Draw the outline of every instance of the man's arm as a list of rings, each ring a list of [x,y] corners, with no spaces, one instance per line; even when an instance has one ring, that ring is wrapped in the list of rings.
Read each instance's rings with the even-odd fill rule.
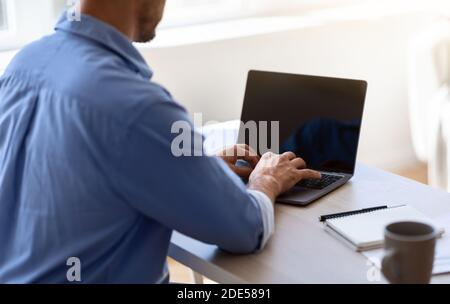
[[[272,204],[279,193],[287,186],[282,175],[289,176],[289,181],[295,183],[295,178],[285,170],[288,166],[280,166],[284,171],[262,167],[256,168],[250,177],[250,189],[258,192],[250,194],[247,188],[222,160],[216,157],[202,156],[193,156],[199,147],[191,146],[191,156],[187,155],[179,157],[174,156],[172,142],[178,134],[171,134],[173,123],[180,121],[188,122],[192,126],[184,108],[169,100],[159,102],[149,107],[148,112],[142,114],[135,126],[130,128],[119,169],[120,182],[119,189],[127,202],[144,215],[170,228],[202,241],[216,245],[228,251],[238,253],[248,253],[259,249],[270,234],[270,227],[273,223],[270,214],[270,209],[258,193],[267,196]],[[263,157],[262,164],[275,164],[276,155],[272,157]],[[191,135],[192,145],[199,136],[192,127]],[[283,156],[284,163],[289,161],[287,157]],[[273,181],[280,176],[280,181]]]

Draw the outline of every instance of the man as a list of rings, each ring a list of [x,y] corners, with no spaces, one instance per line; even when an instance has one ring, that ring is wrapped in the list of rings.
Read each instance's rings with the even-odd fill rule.
[[[273,231],[273,204],[277,196],[304,178],[318,178],[321,174],[305,169],[305,162],[291,153],[281,155],[265,154],[260,160],[245,146],[235,146],[230,151],[248,155],[241,157],[223,151],[219,157],[175,157],[171,152],[171,142],[177,134],[171,134],[171,126],[178,121],[190,121],[184,109],[176,103],[165,89],[150,81],[152,72],[131,42],[152,40],[164,9],[165,0],[84,0],[82,4],[81,22],[72,22],[64,16],[57,24],[55,33],[24,48],[14,59],[0,80],[0,245],[0,283],[62,283],[74,280],[86,283],[158,283],[169,282],[165,262],[172,230],[176,230],[202,241],[214,244],[231,253],[251,253],[263,248]],[[252,164],[253,170],[238,169],[234,165],[239,157]],[[236,174],[249,177],[248,187],[244,185]]]

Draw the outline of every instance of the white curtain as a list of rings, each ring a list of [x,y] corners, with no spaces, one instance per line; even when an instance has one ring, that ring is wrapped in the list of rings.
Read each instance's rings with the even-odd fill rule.
[[[429,167],[428,177],[430,185],[450,191],[450,63],[450,20],[441,20],[429,28],[418,34],[411,47],[412,52],[409,61],[409,80],[410,114],[412,136],[415,150],[419,159],[428,163]]]

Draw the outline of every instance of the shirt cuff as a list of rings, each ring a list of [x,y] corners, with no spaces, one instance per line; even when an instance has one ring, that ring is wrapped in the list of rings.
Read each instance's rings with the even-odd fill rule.
[[[267,195],[260,191],[254,190],[248,190],[248,193],[254,197],[256,202],[258,205],[261,212],[261,216],[264,228],[262,240],[259,248],[257,249],[259,250],[263,249],[270,238],[273,234],[275,229],[274,210],[274,206],[271,200]]]

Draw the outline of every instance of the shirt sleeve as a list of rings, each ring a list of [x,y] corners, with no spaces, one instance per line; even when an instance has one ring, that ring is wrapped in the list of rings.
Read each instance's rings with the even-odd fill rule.
[[[247,190],[255,199],[260,210],[263,223],[264,229],[262,240],[260,245],[259,250],[263,249],[272,235],[273,235],[275,230],[274,211],[274,206],[270,198],[264,193],[259,191],[253,190]]]
[[[251,253],[261,248],[267,238],[264,227],[270,227],[270,215],[266,215],[266,204],[260,199],[261,195],[249,193],[245,185],[220,158],[202,155],[202,136],[196,132],[185,110],[167,97],[162,101],[154,103],[141,113],[134,125],[130,127],[123,149],[116,176],[119,192],[125,201],[140,213],[164,226],[204,242],[217,245],[224,250],[234,253]],[[172,145],[178,134],[171,133],[175,122],[187,123],[191,128],[192,146],[189,143],[191,155],[175,156]],[[200,140],[200,148],[193,143]]]

